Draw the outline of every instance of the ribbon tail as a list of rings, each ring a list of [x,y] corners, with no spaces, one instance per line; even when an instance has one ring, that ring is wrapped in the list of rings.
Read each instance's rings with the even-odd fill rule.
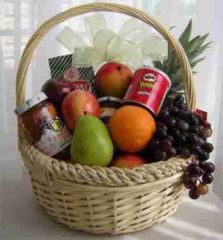
[[[87,45],[80,35],[79,34],[74,32],[71,28],[67,27],[66,27],[56,36],[56,40],[64,46],[68,51],[72,52],[74,48],[74,47],[78,46],[82,47],[87,46]]]

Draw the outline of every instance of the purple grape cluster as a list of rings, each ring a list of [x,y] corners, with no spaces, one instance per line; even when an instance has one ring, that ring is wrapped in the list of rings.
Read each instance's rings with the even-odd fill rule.
[[[196,156],[197,159],[201,161],[205,161],[209,159],[209,155],[213,150],[212,144],[207,142],[207,138],[212,134],[211,125],[206,123],[194,113],[189,110],[183,96],[179,95],[174,99],[166,99],[161,110],[159,115],[157,119],[157,127],[156,132],[147,149],[151,159],[158,161],[165,160],[171,157],[179,155],[184,158],[188,158],[192,155]]]
[[[189,194],[190,198],[194,199],[198,199],[200,195],[203,195],[208,193],[208,188],[207,184],[208,184],[212,183],[213,179],[212,173],[214,173],[215,169],[215,168],[214,164],[210,162],[194,161],[187,168],[184,174],[183,178],[183,182],[186,188],[190,189]]]
[[[186,188],[190,189],[189,195],[192,199],[196,199],[208,192],[208,188],[207,184],[210,184],[213,180],[212,174],[215,170],[214,164],[210,162],[206,162],[209,158],[210,154],[213,150],[213,145],[207,141],[207,138],[211,136],[212,132],[210,124],[205,122],[197,115],[189,110],[187,105],[183,96],[179,95],[174,99],[166,99],[157,119],[157,127],[156,132],[148,147],[147,151],[148,151],[150,158],[156,161],[165,160],[171,157],[180,156],[183,158],[190,158],[193,154],[193,162],[185,170],[183,178],[183,182]]]

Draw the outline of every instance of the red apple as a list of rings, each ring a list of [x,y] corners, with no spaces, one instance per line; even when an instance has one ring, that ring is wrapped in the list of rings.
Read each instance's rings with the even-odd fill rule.
[[[96,74],[95,85],[99,96],[111,96],[121,98],[123,98],[128,87],[133,77],[133,72],[125,65],[120,63],[114,62],[109,62],[107,63],[106,63],[98,70]]]
[[[63,77],[59,79],[50,79],[44,83],[43,87],[42,85],[42,90],[54,104],[60,114],[61,105],[63,100],[67,94],[75,90],[80,89],[88,91],[90,91],[90,85],[87,81],[83,80],[80,79],[78,69],[77,69],[73,67],[66,70]]]
[[[81,115],[88,114],[96,116],[99,116],[100,112],[100,108],[99,104],[97,100],[93,94],[87,91],[79,90],[75,90],[68,94],[64,99],[62,105],[62,114],[67,126],[70,130],[74,130],[75,124],[77,120]]]
[[[133,154],[124,154],[116,157],[113,161],[112,166],[115,166],[121,168],[127,168],[132,169],[136,167],[140,166],[147,163],[143,158],[137,155]]]

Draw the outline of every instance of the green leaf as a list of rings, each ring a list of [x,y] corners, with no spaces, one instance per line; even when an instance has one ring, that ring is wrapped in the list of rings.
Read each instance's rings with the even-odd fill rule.
[[[189,46],[187,50],[188,52],[192,52],[196,51],[196,49],[200,48],[202,46],[209,35],[210,34],[206,34],[203,36],[198,36],[191,40]]]
[[[185,49],[186,50],[191,52],[195,47],[196,46],[198,46],[199,41],[201,37],[200,35],[197,36],[193,38],[193,39],[189,41]]]
[[[190,61],[191,62],[197,58],[199,56],[207,49],[208,49],[213,42],[210,42],[206,44],[199,48],[195,51],[191,53],[187,53],[188,57]]]
[[[154,67],[155,67],[163,71],[164,69],[164,68],[163,64],[159,61],[153,61]]]
[[[187,26],[181,35],[179,39],[179,40],[183,47],[187,42],[188,42],[191,36],[192,26],[192,19],[191,19],[188,24]]]
[[[200,62],[204,60],[206,57],[204,57],[196,59],[190,63],[192,69]]]

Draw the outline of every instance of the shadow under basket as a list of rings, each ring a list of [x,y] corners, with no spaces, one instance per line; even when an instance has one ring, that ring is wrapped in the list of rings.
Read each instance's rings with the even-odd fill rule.
[[[174,213],[180,202],[185,189],[182,183],[182,178],[183,170],[191,160],[176,157],[163,161],[144,165],[133,170],[114,167],[89,167],[57,160],[43,154],[34,147],[25,136],[21,127],[18,125],[19,147],[24,162],[29,171],[30,176],[34,193],[39,203],[53,219],[71,228],[81,230],[92,233],[101,233],[118,234],[138,231],[151,226],[164,220],[170,215]],[[162,26],[158,21],[139,10],[127,6],[116,4],[94,3],[71,8],[46,21],[33,35],[29,41],[25,49],[20,62],[17,73],[16,85],[17,95],[17,106],[21,105],[25,99],[25,79],[29,65],[36,47],[45,34],[56,25],[72,17],[90,12],[107,11],[122,13],[140,19],[157,30],[168,42],[175,52],[184,73],[184,79],[182,79],[185,89],[187,103],[192,111],[195,107],[195,92],[192,77],[191,69],[184,51],[180,44],[165,27]]]

